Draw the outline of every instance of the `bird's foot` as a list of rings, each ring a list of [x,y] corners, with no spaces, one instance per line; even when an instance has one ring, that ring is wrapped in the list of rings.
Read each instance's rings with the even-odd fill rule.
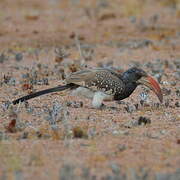
[[[93,107],[93,109],[106,110],[110,110],[110,111],[114,110],[118,110],[118,108],[113,106],[108,106],[102,103],[101,106],[97,107]]]
[[[92,109],[95,109],[104,110],[108,107],[106,105],[102,103],[100,106],[93,106]]]

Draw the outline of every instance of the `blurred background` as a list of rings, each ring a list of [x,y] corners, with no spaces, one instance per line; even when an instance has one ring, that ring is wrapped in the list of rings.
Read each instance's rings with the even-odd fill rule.
[[[177,48],[180,30],[180,0],[115,0],[111,1],[105,0],[42,0],[0,0],[0,26],[1,24],[0,33],[0,48],[13,46],[52,46],[72,43],[73,35],[75,32],[79,35],[81,40],[91,43],[108,43],[113,45],[117,45],[127,41],[129,39],[141,38],[142,39],[149,39],[155,41],[165,42],[164,46],[167,47],[169,43],[175,48]],[[156,50],[159,49],[161,44],[157,47],[152,47]]]

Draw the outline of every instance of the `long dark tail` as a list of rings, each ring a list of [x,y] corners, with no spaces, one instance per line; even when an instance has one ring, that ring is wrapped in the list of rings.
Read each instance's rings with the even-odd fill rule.
[[[78,85],[71,83],[66,85],[60,86],[55,86],[57,87],[47,89],[40,91],[24,96],[13,101],[12,102],[14,105],[20,103],[18,102],[23,102],[30,99],[46,94],[54,92],[57,92],[62,91],[68,89],[72,89],[78,87]]]

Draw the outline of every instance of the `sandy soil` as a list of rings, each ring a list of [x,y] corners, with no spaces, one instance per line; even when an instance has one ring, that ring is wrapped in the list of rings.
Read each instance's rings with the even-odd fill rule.
[[[170,179],[180,179],[180,115],[179,110],[180,104],[179,100],[180,95],[180,0],[157,1],[153,0],[142,1],[134,0],[116,0],[112,1],[104,0],[60,0],[33,0],[29,1],[17,0],[0,0],[0,7],[0,145],[0,179],[97,179],[155,179],[159,180]],[[138,87],[131,97],[121,102],[106,103],[107,108],[103,110],[93,110],[89,100],[72,97],[68,91],[46,95],[15,106],[9,105],[9,102],[23,95],[43,89],[62,84],[65,76],[73,71],[88,67],[98,67],[114,67],[119,71],[125,70],[132,66],[140,66],[159,81],[164,95],[164,103],[160,104],[154,94],[144,87]],[[142,124],[139,117],[144,117]]]

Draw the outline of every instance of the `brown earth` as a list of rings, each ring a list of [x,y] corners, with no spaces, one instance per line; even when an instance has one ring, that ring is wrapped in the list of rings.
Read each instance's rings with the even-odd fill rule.
[[[0,125],[0,179],[109,179],[180,179],[180,115],[179,110],[180,82],[180,0],[163,0],[159,1],[151,0],[144,1],[132,0],[116,0],[112,1],[102,0],[42,0],[33,0],[29,1],[19,0],[0,0],[0,7]],[[73,97],[67,92],[49,94],[15,106],[8,106],[8,102],[28,93],[55,86],[63,83],[63,76],[71,72],[85,67],[112,66],[121,71],[135,65],[139,66],[158,79],[164,94],[164,102],[160,105],[154,94],[142,87],[138,87],[131,97],[121,102],[106,103],[107,108],[103,110],[92,109],[90,101]],[[138,120],[141,116],[151,120],[148,124],[139,125]],[[143,93],[147,95],[147,99],[142,100]]]

